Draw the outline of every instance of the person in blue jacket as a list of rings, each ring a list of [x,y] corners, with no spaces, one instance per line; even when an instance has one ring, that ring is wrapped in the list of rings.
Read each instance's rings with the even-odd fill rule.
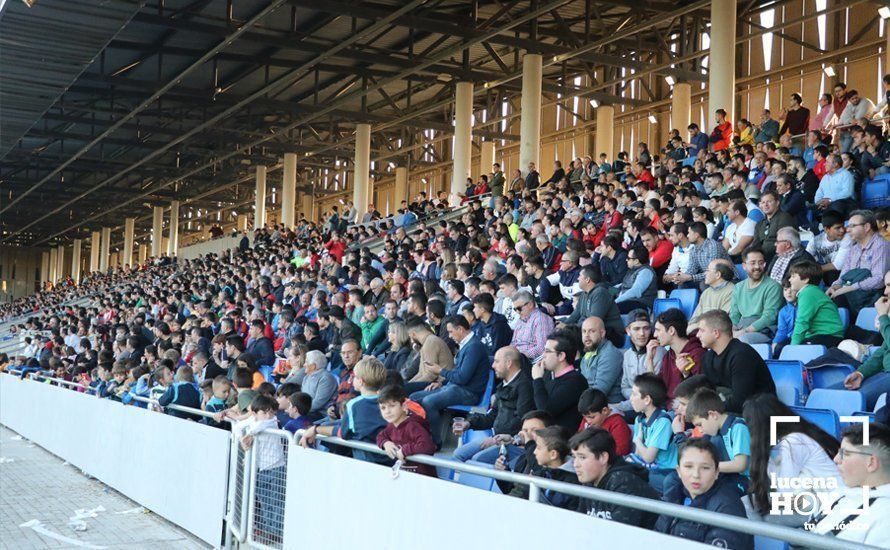
[[[477,334],[480,341],[486,348],[489,356],[493,357],[498,349],[511,344],[513,333],[505,316],[494,312],[494,299],[490,293],[479,293],[473,299],[473,312],[478,321],[478,330]]]
[[[782,283],[783,289],[783,295],[787,303],[779,312],[777,330],[773,340],[773,357],[779,357],[781,351],[786,345],[790,344],[797,313],[796,296],[796,291],[791,288],[789,280],[785,279]]]
[[[719,477],[718,468],[719,461],[718,450],[712,442],[705,438],[691,438],[680,446],[677,471],[683,484],[667,488],[662,500],[669,503],[746,518],[745,509],[735,485]],[[710,545],[737,550],[754,550],[753,536],[706,524],[678,518],[668,515],[660,515],[654,528],[659,532]]]
[[[439,365],[426,364],[426,368],[440,376],[445,382],[432,382],[424,390],[415,392],[410,396],[411,400],[420,403],[426,412],[434,439],[441,439],[441,411],[449,406],[460,405],[476,406],[485,391],[488,380],[491,364],[486,348],[472,332],[465,317],[461,316],[452,316],[445,319],[449,336],[458,343],[459,349],[454,359],[454,369],[446,370]],[[441,440],[436,440],[437,446],[441,444]]]
[[[194,381],[194,375],[191,367],[186,366],[182,366],[177,369],[174,382],[165,391],[158,399],[158,404],[163,407],[174,405],[196,409],[200,409],[202,400],[200,391]],[[196,420],[200,420],[202,417],[177,410],[170,409],[166,412],[174,417]]]

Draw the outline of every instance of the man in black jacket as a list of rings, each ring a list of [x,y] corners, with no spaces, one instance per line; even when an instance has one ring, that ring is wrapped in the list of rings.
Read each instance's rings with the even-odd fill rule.
[[[463,429],[483,430],[492,429],[496,436],[469,442],[457,448],[454,453],[454,458],[462,462],[472,460],[494,464],[497,460],[503,444],[507,453],[507,463],[511,464],[523,454],[523,448],[514,444],[513,438],[521,429],[523,416],[534,408],[534,402],[531,377],[521,369],[522,357],[518,349],[512,346],[504,346],[496,352],[492,366],[496,376],[500,381],[496,388],[494,401],[487,413],[472,413],[463,424]]]
[[[758,393],[769,393],[775,395],[776,388],[770,372],[760,355],[749,345],[733,337],[732,322],[727,313],[721,310],[712,310],[701,315],[699,319],[699,327],[697,335],[701,343],[707,350],[702,359],[701,373],[714,385],[726,404],[726,411],[738,414],[742,412],[742,408],[748,397]]]
[[[577,407],[581,394],[587,389],[588,384],[582,373],[574,368],[574,362],[578,353],[577,346],[570,336],[555,331],[546,340],[542,359],[532,367],[532,373],[535,407],[550,413],[554,420],[554,424],[560,425],[572,432],[576,431],[581,419],[581,415]]]
[[[609,432],[601,428],[589,428],[571,437],[569,445],[573,452],[573,466],[579,481],[584,485],[619,493],[658,500],[660,495],[648,484],[648,472],[641,465],[625,462],[616,454],[615,441]],[[582,498],[579,502],[578,511],[591,516],[635,526],[650,529],[654,526],[657,516],[649,512],[590,499]]]

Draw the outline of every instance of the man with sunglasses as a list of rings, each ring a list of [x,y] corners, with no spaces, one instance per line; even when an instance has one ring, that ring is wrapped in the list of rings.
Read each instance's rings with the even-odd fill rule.
[[[511,344],[530,360],[534,363],[542,356],[548,335],[554,330],[554,320],[537,306],[533,297],[528,291],[522,290],[513,295],[513,308],[519,316],[519,320],[514,330]]]
[[[856,424],[845,430],[839,451],[834,458],[846,488],[830,508],[811,520],[812,532],[825,536],[833,536],[839,539],[884,548],[890,546],[890,524],[886,521],[890,514],[890,428],[883,424],[873,423],[867,425]]]

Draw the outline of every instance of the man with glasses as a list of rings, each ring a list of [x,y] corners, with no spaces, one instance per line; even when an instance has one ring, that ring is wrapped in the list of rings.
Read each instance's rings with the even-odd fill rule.
[[[649,259],[648,250],[640,244],[628,250],[627,257],[628,270],[618,289],[618,296],[615,300],[621,313],[628,313],[636,309],[643,308],[651,311],[657,294],[657,278],[655,272],[649,265]]]
[[[822,536],[833,536],[840,540],[884,548],[890,546],[890,524],[887,520],[890,515],[890,428],[882,424],[872,423],[866,426],[856,424],[848,428],[844,433],[840,448],[834,460],[837,465],[846,488],[830,508],[811,520],[814,527],[811,531]]]
[[[884,275],[884,295],[876,301],[874,305],[877,315],[878,328],[883,338],[883,343],[857,370],[845,378],[843,385],[843,389],[852,390],[857,390],[864,395],[867,410],[872,410],[880,396],[890,391],[890,318],[888,314],[890,310],[890,271]],[[889,409],[885,406],[883,410],[886,422],[886,414]],[[842,389],[839,385],[836,389]]]
[[[848,307],[853,320],[860,310],[873,304],[882,292],[884,274],[890,271],[890,243],[877,232],[877,220],[873,212],[866,210],[856,210],[850,214],[847,230],[853,242],[838,279],[826,292],[840,307]]]
[[[801,247],[800,233],[792,227],[784,227],[777,232],[775,243],[775,256],[769,262],[767,272],[770,278],[779,282],[783,281],[788,273],[789,268],[793,265],[804,261],[815,262],[815,259]]]
[[[745,250],[743,268],[749,277],[735,286],[729,316],[732,322],[732,336],[748,344],[771,342],[777,327],[778,312],[784,303],[781,285],[775,280],[765,277],[766,262],[764,252],[756,247]]]
[[[578,402],[582,393],[588,388],[587,380],[574,366],[578,351],[572,338],[560,331],[545,337],[546,344],[543,351],[543,359],[534,364],[531,371],[533,392],[536,409],[548,412],[552,417],[555,424],[564,427],[571,433],[576,432],[581,420],[581,415],[578,409]]]
[[[519,320],[514,330],[511,344],[515,347],[533,363],[539,360],[543,353],[547,337],[554,329],[554,320],[542,310],[538,308],[530,292],[522,290],[513,295],[513,308],[519,316]]]

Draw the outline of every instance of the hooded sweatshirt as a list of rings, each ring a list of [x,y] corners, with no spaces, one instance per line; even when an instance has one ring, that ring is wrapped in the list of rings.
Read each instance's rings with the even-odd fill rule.
[[[682,349],[681,354],[689,354],[695,362],[691,369],[685,370],[682,374],[677,367],[677,354],[670,348],[664,357],[660,371],[660,375],[666,386],[669,399],[673,400],[675,387],[690,376],[697,374],[701,371],[702,358],[705,352],[699,340],[694,336],[689,338],[686,344]]]
[[[432,439],[429,425],[426,420],[413,414],[409,414],[404,421],[397,426],[390,423],[377,434],[376,441],[377,445],[382,448],[386,442],[390,441],[399,446],[406,457],[410,455],[419,454],[433,455],[436,451],[436,446]],[[437,475],[434,467],[428,465],[414,463],[407,460],[401,469],[432,477]]]
[[[657,500],[659,494],[648,484],[648,471],[640,465],[620,461],[610,467],[595,488],[636,496],[640,496]],[[582,498],[579,502],[578,511],[587,515],[644,528],[651,529],[658,517],[654,514],[636,509],[590,499]]]

